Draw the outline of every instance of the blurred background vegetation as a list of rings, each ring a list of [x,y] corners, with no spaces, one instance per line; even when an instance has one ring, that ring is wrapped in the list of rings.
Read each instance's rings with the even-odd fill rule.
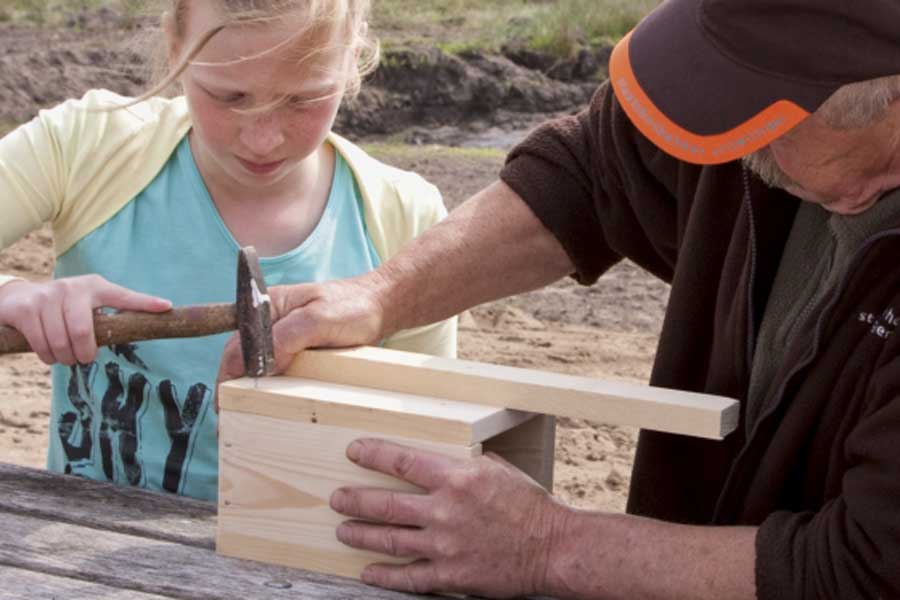
[[[435,45],[450,53],[473,51],[496,51],[507,44],[565,58],[573,55],[583,48],[612,44],[630,30],[640,18],[659,4],[661,0],[373,0],[372,24],[386,48],[417,43]],[[83,12],[106,8],[114,10],[126,21],[157,15],[161,6],[167,3],[156,0],[0,0],[0,21],[43,27],[78,25],[73,16]]]

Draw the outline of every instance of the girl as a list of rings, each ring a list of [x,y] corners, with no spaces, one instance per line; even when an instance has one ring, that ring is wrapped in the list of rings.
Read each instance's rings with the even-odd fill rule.
[[[162,20],[171,71],[156,89],[136,101],[98,90],[44,112],[0,141],[0,249],[45,222],[52,222],[57,259],[54,282],[34,283],[0,276],[0,322],[21,330],[41,359],[54,367],[48,468],[52,470],[209,499],[216,498],[217,468],[216,417],[211,403],[220,356],[228,336],[151,342],[96,349],[91,316],[100,307],[161,312],[174,305],[229,301],[235,297],[234,267],[240,246],[256,246],[268,285],[351,277],[373,269],[446,213],[437,190],[418,176],[385,166],[330,131],[343,95],[356,93],[361,77],[377,62],[377,48],[367,35],[368,0],[173,0]],[[386,339],[388,347],[452,356],[455,352],[455,320]],[[152,96],[175,80],[184,94],[173,100]]]

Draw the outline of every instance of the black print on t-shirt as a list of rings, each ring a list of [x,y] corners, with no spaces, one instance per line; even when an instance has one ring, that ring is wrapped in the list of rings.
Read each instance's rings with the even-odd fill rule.
[[[208,391],[208,387],[201,383],[194,384],[189,390],[187,397],[180,410],[176,389],[170,380],[164,380],[159,387],[159,397],[165,412],[165,418],[166,426],[172,445],[167,458],[163,485],[164,489],[174,493],[178,492],[192,431],[197,422],[204,399]]]
[[[108,481],[117,481],[121,479],[116,473],[124,473],[125,482],[137,487],[144,483],[144,470],[139,458],[140,436],[139,419],[148,402],[159,401],[164,411],[166,428],[171,444],[166,460],[163,478],[163,489],[175,493],[179,492],[189,452],[191,438],[210,388],[201,382],[191,385],[184,403],[180,401],[175,385],[168,379],[160,383],[153,398],[150,382],[141,372],[134,372],[124,381],[122,365],[114,361],[105,363],[107,386],[102,396],[99,419],[98,444],[103,473]],[[92,397],[99,364],[95,362],[71,367],[67,395],[75,411],[63,412],[57,424],[57,430],[66,459],[65,472],[69,474],[92,468],[95,459],[94,452],[93,425],[96,417],[88,399]],[[147,370],[146,363],[137,355],[138,345],[124,344],[111,347],[114,354],[124,359],[125,363]]]
[[[120,344],[109,347],[116,356],[121,356],[130,363],[135,365],[142,369],[147,370],[148,368],[146,364],[137,355],[137,344],[129,344]]]
[[[104,473],[109,481],[115,481],[115,474],[113,450],[115,436],[118,442],[119,458],[128,483],[134,487],[141,483],[142,470],[136,455],[138,446],[137,431],[137,416],[144,403],[150,384],[142,373],[134,373],[128,378],[127,393],[121,378],[119,365],[110,361],[105,368],[108,381],[108,386],[101,403],[102,418],[99,433],[100,449]]]
[[[92,455],[92,430],[93,412],[90,405],[84,398],[90,397],[90,375],[96,365],[92,364],[75,366],[70,368],[70,378],[67,388],[67,395],[76,412],[67,412],[62,414],[57,427],[63,449],[67,458],[65,470],[67,474],[71,474],[73,465],[90,463]],[[76,423],[81,427],[76,431]]]

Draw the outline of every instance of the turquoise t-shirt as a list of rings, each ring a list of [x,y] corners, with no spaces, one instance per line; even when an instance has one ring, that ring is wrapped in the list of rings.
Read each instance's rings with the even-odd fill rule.
[[[154,341],[102,348],[93,364],[74,367],[54,366],[48,466],[49,470],[213,500],[217,497],[217,420],[212,400],[222,350],[230,334],[200,338]],[[175,306],[235,301],[238,244],[220,217],[199,174],[186,136],[153,182],[118,213],[58,258],[55,271],[56,278],[95,273],[126,288],[171,299]],[[337,152],[334,178],[324,214],[315,229],[299,247],[283,255],[260,259],[267,286],[353,277],[376,268],[380,262],[366,230],[360,194],[350,169]]]

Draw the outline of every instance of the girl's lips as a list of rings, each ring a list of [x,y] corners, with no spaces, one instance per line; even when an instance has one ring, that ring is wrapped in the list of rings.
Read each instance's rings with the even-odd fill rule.
[[[284,160],[267,163],[258,163],[246,160],[238,157],[239,161],[245,169],[254,174],[261,175],[265,175],[270,174],[277,170],[285,161]]]

